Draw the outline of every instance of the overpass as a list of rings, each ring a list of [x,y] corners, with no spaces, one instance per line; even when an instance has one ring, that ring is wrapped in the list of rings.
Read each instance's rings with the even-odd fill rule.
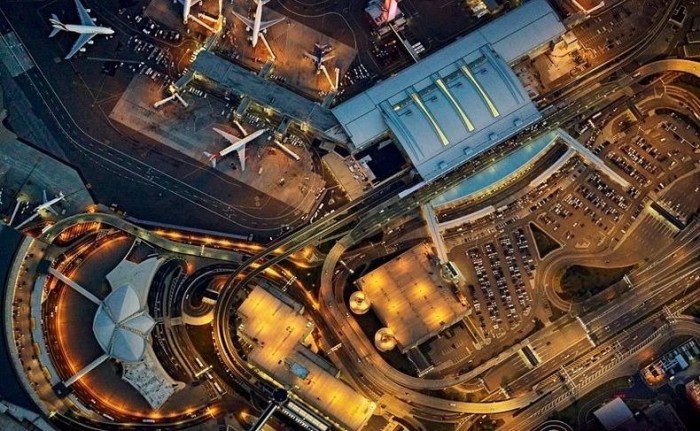
[[[665,59],[646,64],[640,67],[634,72],[634,77],[642,77],[664,72],[673,71],[691,74],[696,77],[700,78],[700,63],[698,62],[686,59]]]
[[[430,204],[423,204],[421,207],[421,211],[423,216],[426,221],[429,233],[432,238],[439,259],[441,264],[446,264],[449,260],[448,255],[448,251],[443,238],[440,232],[440,228],[438,224],[434,210]]]
[[[430,410],[439,415],[448,412],[486,414],[507,412],[528,406],[541,397],[533,391],[521,396],[502,401],[484,402],[462,402],[448,400],[420,393],[417,389],[439,389],[465,383],[476,376],[471,372],[460,376],[437,379],[423,379],[407,375],[395,369],[381,358],[354,320],[348,323],[343,313],[342,303],[336,303],[332,280],[335,267],[341,256],[353,243],[352,235],[347,235],[334,246],[328,254],[323,266],[320,294],[320,304],[337,304],[337,307],[324,307],[321,311],[326,314],[323,319],[332,324],[328,326],[334,328],[346,349],[359,349],[355,354],[370,366],[361,367],[365,376],[388,394],[398,390],[402,391],[401,399],[409,399],[410,403],[396,399],[405,409],[410,410],[412,405],[430,406]]]
[[[593,164],[596,168],[605,174],[611,179],[616,182],[625,189],[629,188],[631,184],[614,170],[607,165],[587,148],[563,130],[558,130],[558,137],[562,139],[567,145]]]

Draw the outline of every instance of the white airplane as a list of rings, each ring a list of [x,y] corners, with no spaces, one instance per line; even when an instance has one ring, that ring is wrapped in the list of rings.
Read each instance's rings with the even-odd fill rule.
[[[39,205],[33,210],[33,214],[21,223],[15,227],[19,229],[35,219],[39,216],[42,210],[47,210],[55,215],[59,214],[51,207],[65,198],[64,194],[62,192],[55,198],[51,200],[47,199],[46,191],[44,189],[43,194],[43,203]]]
[[[48,200],[46,190],[43,190],[43,201],[45,202],[37,206],[34,211],[38,212],[45,209],[51,212],[55,215],[58,215],[52,206],[64,199],[65,195],[60,191],[58,196],[51,200]]]
[[[256,46],[261,32],[265,32],[270,27],[284,20],[286,18],[279,18],[275,20],[266,21],[262,21],[262,11],[263,5],[269,2],[269,0],[254,0],[257,5],[255,15],[253,20],[250,19],[234,11],[232,13],[247,26],[247,31],[253,31],[250,39],[253,47]]]
[[[49,37],[53,37],[61,31],[71,32],[80,34],[69,53],[64,59],[69,59],[79,51],[84,51],[84,45],[93,43],[92,38],[99,34],[102,35],[110,35],[114,34],[114,30],[107,27],[97,26],[95,20],[89,16],[90,10],[83,7],[79,0],[75,0],[78,13],[81,24],[63,24],[54,13],[49,20],[53,27]]]
[[[229,133],[217,128],[213,128],[214,131],[231,143],[231,145],[224,149],[214,154],[204,152],[204,155],[210,160],[212,167],[216,167],[217,161],[224,157],[232,152],[236,151],[239,159],[242,171],[245,171],[245,146],[266,132],[266,129],[260,129],[251,134],[247,135],[243,138],[239,138]]]
[[[183,5],[183,23],[187,25],[189,14],[190,16],[190,11],[192,7],[199,3],[201,3],[201,0],[178,0],[176,1]]]
[[[320,44],[316,43],[313,52],[304,52],[305,56],[313,60],[316,66],[316,73],[319,74],[324,63],[336,57],[334,55],[329,53],[334,49],[328,44]]]

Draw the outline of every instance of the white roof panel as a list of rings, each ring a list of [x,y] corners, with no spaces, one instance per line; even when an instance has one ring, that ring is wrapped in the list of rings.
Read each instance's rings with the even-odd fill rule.
[[[139,299],[134,290],[130,285],[124,285],[112,292],[104,301],[103,306],[108,308],[108,312],[113,320],[116,322],[120,322],[133,315],[139,311],[141,307]]]
[[[476,130],[486,127],[493,122],[493,117],[486,104],[480,102],[480,97],[478,92],[473,86],[469,84],[466,78],[460,78],[452,81],[448,81],[447,87],[455,100],[457,100],[466,115],[474,126]]]
[[[145,314],[141,314],[134,317],[128,321],[128,326],[131,330],[141,334],[148,335],[154,326],[155,322],[149,315]]]
[[[525,55],[532,49],[550,41],[562,35],[566,30],[562,23],[553,11],[552,11],[529,22],[528,25],[518,28],[516,32],[513,32],[493,42],[493,47],[507,62],[511,62]],[[522,43],[523,40],[527,41],[527,45]],[[523,9],[522,7],[515,10]]]
[[[139,335],[132,332],[124,328],[119,328],[114,332],[113,342],[111,346],[111,351],[109,352],[111,356],[126,362],[134,362],[141,359],[145,350],[145,339]]]
[[[344,129],[354,142],[369,142],[376,139],[388,130],[379,109],[373,108],[373,109],[345,124]]]
[[[152,282],[153,278],[161,263],[162,259],[155,257],[151,257],[137,264],[124,258],[106,277],[112,288],[115,289],[121,286],[128,284],[133,288],[141,303],[145,303],[148,291]]]
[[[98,342],[104,351],[113,358],[126,362],[133,362],[141,360],[145,351],[148,337],[156,322],[146,313],[145,305],[140,302],[137,294],[131,285],[126,284],[120,287],[108,295],[99,307],[93,321],[93,332]]]
[[[98,342],[104,351],[108,352],[110,348],[111,339],[116,326],[115,322],[111,318],[100,306],[93,322],[93,332]]]

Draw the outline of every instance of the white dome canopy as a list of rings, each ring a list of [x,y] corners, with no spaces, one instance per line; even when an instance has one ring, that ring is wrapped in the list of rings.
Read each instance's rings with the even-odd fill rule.
[[[131,285],[127,284],[118,288],[108,295],[100,305],[93,321],[93,332],[99,344],[107,354],[116,359],[126,362],[135,362],[142,359],[146,348],[147,339],[156,322],[148,314],[134,289]]]

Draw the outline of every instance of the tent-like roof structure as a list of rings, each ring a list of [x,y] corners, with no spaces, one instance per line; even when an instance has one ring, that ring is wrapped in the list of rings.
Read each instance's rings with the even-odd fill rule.
[[[136,362],[142,359],[145,351],[148,337],[155,324],[154,320],[150,317],[135,290],[131,285],[127,284],[118,288],[108,295],[100,305],[93,321],[93,332],[99,344],[107,354],[116,359],[125,362]]]
[[[107,280],[113,289],[127,284],[131,285],[138,297],[140,302],[145,303],[148,293],[149,288],[158,269],[163,260],[159,258],[151,257],[139,263],[134,263],[124,258],[111,272],[106,275]]]

